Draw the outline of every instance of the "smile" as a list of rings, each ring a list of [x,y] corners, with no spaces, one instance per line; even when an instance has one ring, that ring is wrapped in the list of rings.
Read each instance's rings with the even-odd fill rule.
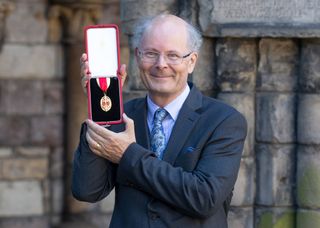
[[[156,78],[160,78],[158,79],[165,78],[163,79],[167,78],[171,78],[173,76],[165,75],[158,75],[150,74],[151,77]]]

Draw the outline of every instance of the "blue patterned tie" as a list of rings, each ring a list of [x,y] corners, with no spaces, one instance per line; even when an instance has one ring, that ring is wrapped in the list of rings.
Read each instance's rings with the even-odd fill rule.
[[[156,156],[160,159],[162,159],[163,153],[164,150],[166,146],[166,142],[165,135],[163,129],[162,122],[167,115],[169,113],[164,109],[161,108],[157,109],[154,115],[153,126],[151,133],[151,140],[150,142],[152,151],[155,152]]]

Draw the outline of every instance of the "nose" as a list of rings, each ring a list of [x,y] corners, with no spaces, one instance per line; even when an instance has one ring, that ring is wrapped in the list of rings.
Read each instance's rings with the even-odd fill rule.
[[[160,68],[164,68],[168,66],[165,56],[161,54],[161,56],[160,54],[155,64],[156,66],[156,67]]]

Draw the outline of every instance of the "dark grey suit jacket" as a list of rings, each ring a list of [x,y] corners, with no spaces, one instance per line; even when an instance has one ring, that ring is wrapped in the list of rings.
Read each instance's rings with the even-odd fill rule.
[[[139,228],[150,227],[212,227],[222,228],[227,227],[227,213],[238,172],[247,127],[244,117],[233,108],[217,100],[202,95],[191,83],[191,90],[178,116],[162,160],[158,160],[149,149],[149,135],[146,120],[147,107],[145,98],[132,100],[125,105],[125,113],[134,120],[137,143],[131,144],[125,152],[119,164],[115,165],[95,155],[91,152],[85,139],[86,124],[84,124],[81,131],[80,142],[75,154],[73,168],[72,190],[74,197],[81,201],[96,202],[107,196],[114,187],[116,192],[115,206],[110,227],[135,227]],[[112,127],[114,131],[122,131],[124,126],[118,125]]]

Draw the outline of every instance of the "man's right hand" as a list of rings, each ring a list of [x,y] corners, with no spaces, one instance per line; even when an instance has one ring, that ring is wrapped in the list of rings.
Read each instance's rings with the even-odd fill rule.
[[[90,72],[89,71],[89,67],[87,55],[86,53],[83,53],[80,59],[80,71],[81,83],[84,93],[87,94],[87,88],[88,82],[91,76]],[[120,66],[119,72],[118,73],[121,78],[121,84],[123,88],[123,86],[127,76],[126,67],[125,63]]]

